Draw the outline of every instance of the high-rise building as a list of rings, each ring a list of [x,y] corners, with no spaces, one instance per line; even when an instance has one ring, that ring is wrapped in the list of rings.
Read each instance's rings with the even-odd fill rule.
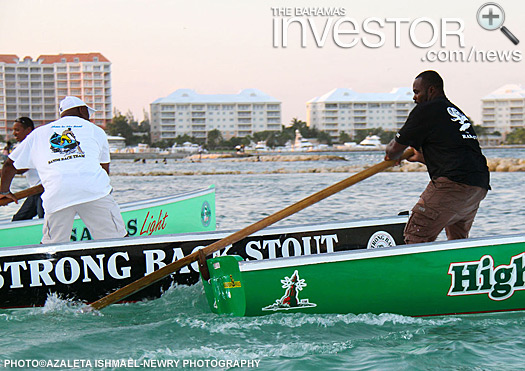
[[[68,95],[78,96],[97,111],[90,120],[103,128],[112,119],[111,64],[109,60],[100,53],[78,53],[76,54],[42,55],[35,60],[30,57],[26,57],[21,60],[15,55],[0,55],[0,135],[10,136],[13,122],[17,117],[24,116],[31,117],[37,126],[50,122],[59,118],[58,105],[61,99]]]
[[[503,86],[482,98],[482,125],[490,133],[495,131],[499,132],[504,136],[515,129],[525,127],[525,89],[522,85],[509,84]]]
[[[395,89],[388,93],[358,93],[350,89],[344,88],[335,89],[319,97],[313,98],[307,102],[307,124],[311,127],[328,132],[333,138],[337,138],[342,131],[354,137],[357,130],[363,130],[375,128],[382,128],[387,131],[397,131],[404,123],[409,113],[414,106],[412,89],[405,87]]]
[[[200,94],[190,89],[179,89],[166,97],[155,100],[151,105],[151,136],[153,141],[159,140],[172,139],[185,134],[198,138],[206,138],[209,131],[218,129],[226,140],[232,137],[242,137],[261,131],[281,131],[281,102],[274,98],[256,89],[246,89],[237,94]]]

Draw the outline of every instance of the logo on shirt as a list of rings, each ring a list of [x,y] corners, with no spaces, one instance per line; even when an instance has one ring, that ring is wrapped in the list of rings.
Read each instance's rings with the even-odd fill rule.
[[[53,133],[50,139],[50,149],[55,153],[65,154],[69,154],[78,153],[82,155],[84,154],[80,146],[80,142],[76,138],[70,127],[68,128],[61,133],[62,134]]]
[[[448,106],[447,111],[451,117],[451,121],[456,122],[458,122],[461,126],[459,130],[462,132],[466,131],[471,125],[471,124],[466,116],[453,107],[449,107]]]

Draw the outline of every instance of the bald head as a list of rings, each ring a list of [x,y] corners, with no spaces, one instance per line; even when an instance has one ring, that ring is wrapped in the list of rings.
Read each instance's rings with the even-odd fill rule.
[[[437,72],[429,70],[421,73],[415,78],[413,85],[413,90],[414,94],[413,98],[416,104],[418,104],[426,102],[445,95],[444,92],[444,85],[443,80]]]

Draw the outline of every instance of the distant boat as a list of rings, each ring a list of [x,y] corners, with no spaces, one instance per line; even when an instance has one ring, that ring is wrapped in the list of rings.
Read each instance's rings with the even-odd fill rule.
[[[254,149],[256,151],[268,151],[268,148],[266,144],[266,141],[258,141],[255,146]]]
[[[372,136],[368,136],[355,147],[361,148],[378,149],[382,149],[386,147],[381,143],[379,136],[375,135],[370,135]]]
[[[299,130],[296,129],[295,133],[296,135],[295,140],[293,146],[293,150],[296,151],[308,151],[313,149],[314,147],[313,143],[312,143],[307,139],[302,137],[302,136],[299,131]]]

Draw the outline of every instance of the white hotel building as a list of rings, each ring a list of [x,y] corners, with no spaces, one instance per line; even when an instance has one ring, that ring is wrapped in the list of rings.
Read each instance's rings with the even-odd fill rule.
[[[342,131],[353,137],[358,130],[377,128],[382,128],[386,131],[397,131],[404,123],[409,113],[415,105],[413,101],[413,93],[411,88],[404,87],[395,89],[388,93],[358,93],[350,89],[344,88],[335,89],[319,97],[314,98],[307,102],[307,122],[309,126],[329,133],[333,138],[337,138]]]
[[[206,138],[209,131],[216,129],[220,130],[225,140],[234,137],[242,137],[261,131],[281,131],[281,102],[274,98],[256,89],[246,89],[237,94],[200,94],[190,89],[179,89],[166,97],[155,100],[151,105],[151,130],[152,140],[159,140],[174,139],[178,136],[186,134],[198,138]]]
[[[58,105],[61,99],[68,95],[73,95],[82,99],[97,111],[91,121],[103,127],[112,119],[111,86],[111,62],[100,53],[79,53],[77,54],[41,55],[34,61],[31,57],[25,57],[22,61],[15,55],[0,55],[0,135],[10,136],[13,121],[20,116],[26,116],[31,118],[37,126],[50,122],[59,118]]]
[[[522,85],[509,84],[503,86],[482,98],[482,126],[490,132],[498,131],[504,136],[515,129],[525,127],[525,89]]]

